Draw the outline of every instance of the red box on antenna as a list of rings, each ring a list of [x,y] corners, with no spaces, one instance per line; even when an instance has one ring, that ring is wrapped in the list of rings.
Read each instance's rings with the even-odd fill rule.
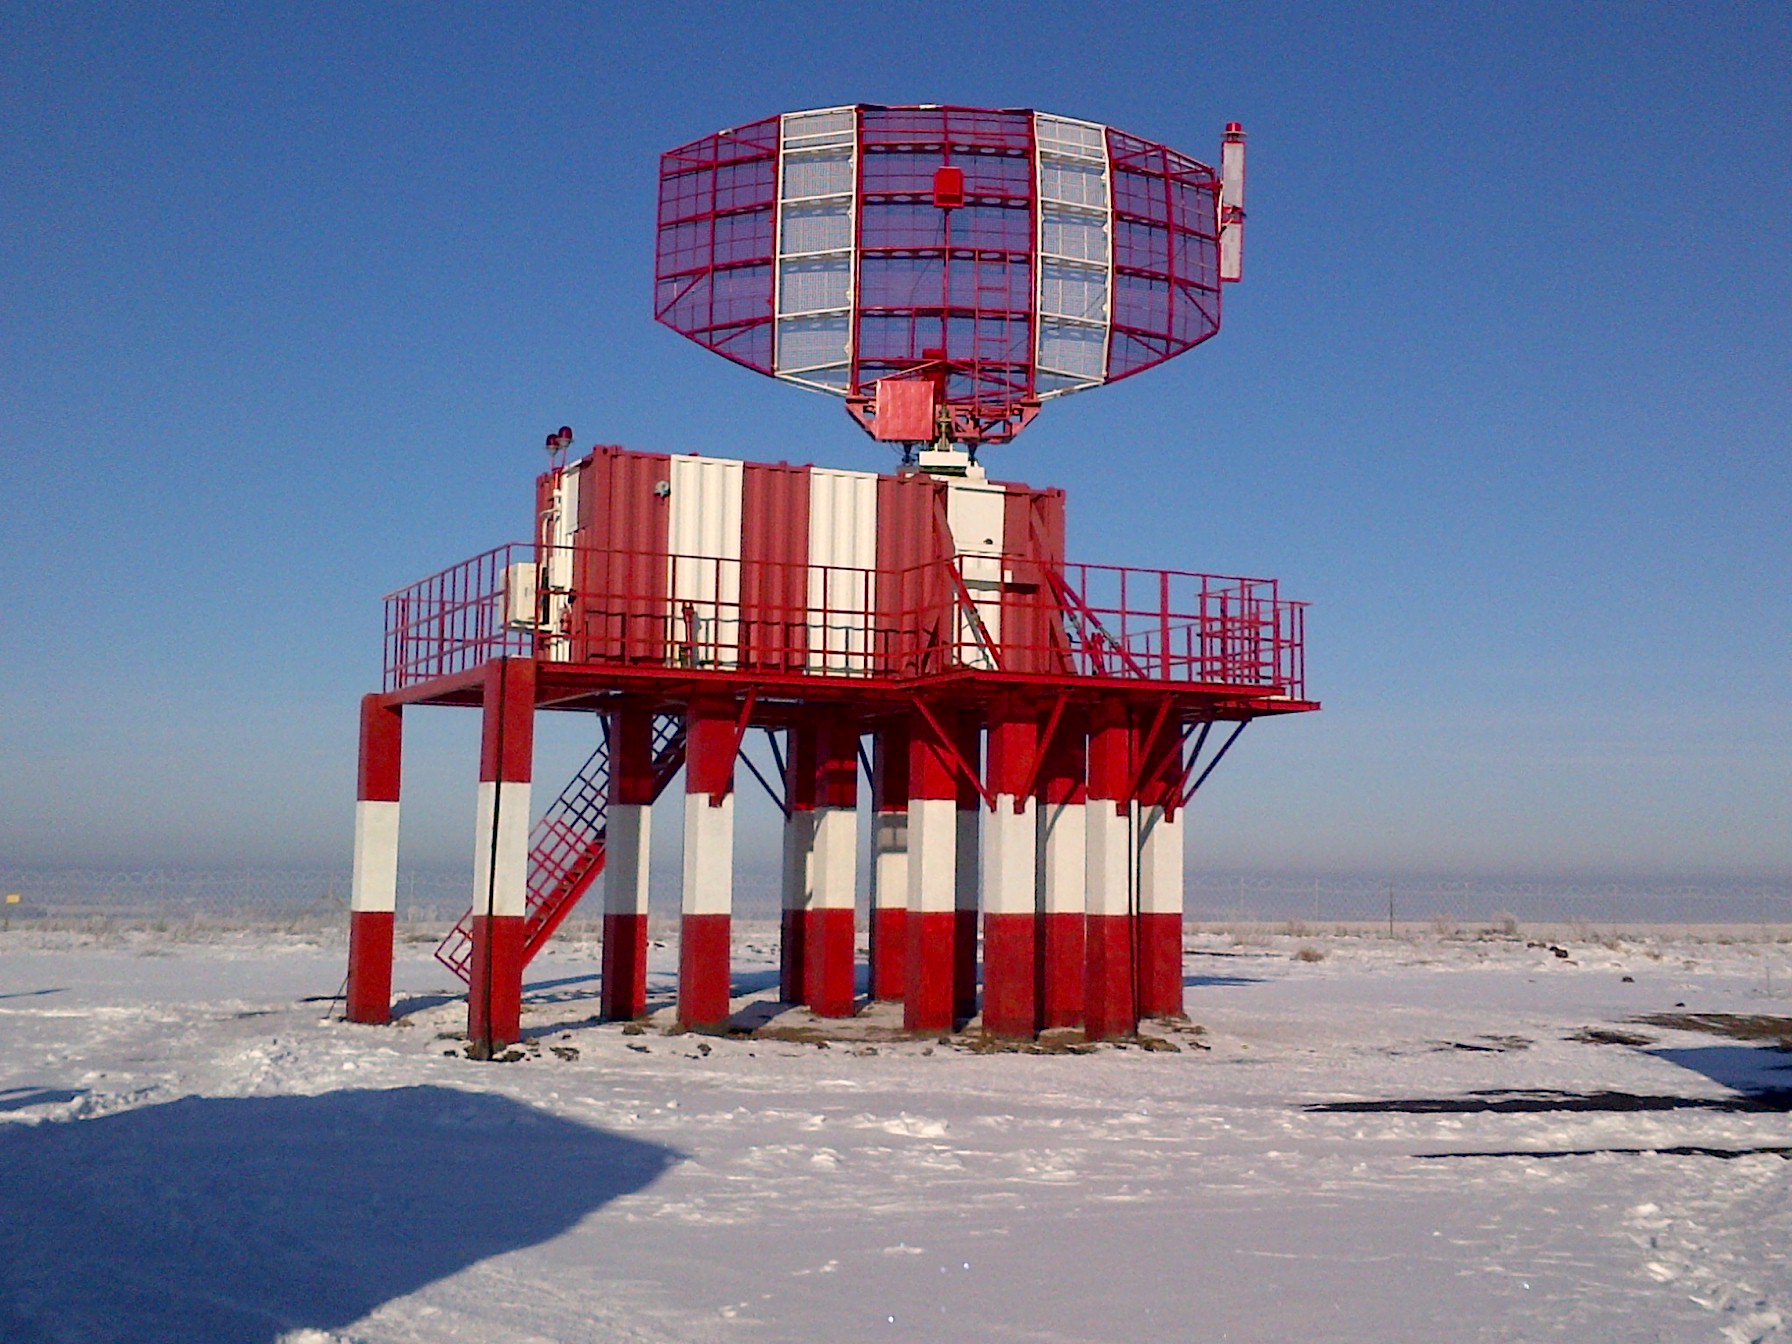
[[[876,416],[871,425],[874,439],[887,442],[931,442],[935,436],[935,385],[930,379],[886,378],[876,382]]]
[[[963,206],[965,198],[965,175],[963,169],[951,166],[942,166],[936,170],[933,183],[933,197],[936,208],[954,208]]]

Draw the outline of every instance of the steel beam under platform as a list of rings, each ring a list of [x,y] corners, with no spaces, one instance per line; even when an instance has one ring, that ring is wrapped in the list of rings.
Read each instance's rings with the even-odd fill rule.
[[[729,1023],[734,768],[749,729],[782,734],[787,856],[783,997],[829,1017],[854,1013],[853,968],[857,794],[862,734],[873,735],[875,816],[872,995],[903,1001],[906,1026],[917,1033],[949,1030],[978,1013],[991,1034],[1023,1038],[1044,1029],[1080,1027],[1093,1038],[1129,1035],[1141,1018],[1181,1012],[1182,809],[1245,724],[1256,718],[1308,711],[1314,704],[1235,685],[1142,682],[1135,678],[1057,678],[972,669],[921,679],[747,677],[735,671],[584,666],[505,657],[453,675],[365,698],[351,1018],[384,1021],[391,963],[388,889],[394,885],[400,714],[417,705],[481,706],[486,722],[481,772],[480,889],[471,921],[469,1032],[486,1052],[518,1039],[523,952],[531,721],[536,710],[602,714],[611,747],[607,826],[594,832],[615,857],[605,898],[603,1015],[614,1020],[645,1012],[645,885],[651,801],[670,780],[680,757],[659,761],[655,724],[683,725],[685,862],[678,1015],[687,1028],[722,1031]]]

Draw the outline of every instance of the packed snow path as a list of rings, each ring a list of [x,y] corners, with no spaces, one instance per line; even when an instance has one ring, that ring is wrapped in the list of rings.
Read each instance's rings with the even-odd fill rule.
[[[0,1340],[91,1341],[781,1341],[1715,1341],[1792,1340],[1792,1059],[1770,1019],[1792,1016],[1792,944],[1757,928],[1728,939],[1672,934],[1539,942],[1468,935],[1190,934],[1185,967],[1191,1027],[1158,1030],[1159,1048],[1101,1046],[1086,1053],[983,1052],[975,1040],[889,1040],[875,1011],[823,1041],[800,1009],[777,1015],[758,1037],[709,1038],[596,1024],[596,948],[570,941],[536,961],[524,1024],[537,1044],[508,1065],[464,1058],[464,1010],[419,942],[399,962],[400,1026],[368,1029],[328,1019],[342,947],[282,934],[5,934],[0,951]],[[764,1020],[776,979],[775,932],[746,926],[737,935],[736,984]],[[676,946],[656,946],[656,1002],[668,1002]]]

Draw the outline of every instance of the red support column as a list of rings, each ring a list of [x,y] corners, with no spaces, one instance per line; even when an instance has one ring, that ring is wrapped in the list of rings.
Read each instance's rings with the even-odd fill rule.
[[[980,891],[982,796],[973,780],[967,778],[961,768],[957,778],[957,824],[955,849],[954,996],[954,1010],[958,1020],[968,1020],[977,1012],[978,920]],[[973,711],[966,711],[955,721],[947,719],[948,730],[955,733],[959,758],[973,770],[981,769],[982,723]]]
[[[1168,725],[1141,779],[1139,806],[1140,823],[1137,933],[1140,1016],[1178,1019],[1183,1016],[1183,818],[1176,804],[1183,773],[1183,738],[1175,724]]]
[[[485,1054],[519,1040],[529,846],[536,666],[531,658],[500,658],[488,664],[484,695],[480,777],[475,824],[475,885],[467,1028],[475,1054]]]
[[[881,725],[875,735],[872,756],[873,819],[874,830],[871,862],[870,965],[870,992],[873,999],[901,1001],[905,989],[907,944],[905,923],[908,883],[909,724],[903,721]]]
[[[911,1032],[949,1031],[954,1025],[956,847],[958,831],[957,781],[949,752],[923,716],[911,720],[909,763],[907,952],[904,1003],[904,1026]]]
[[[1080,711],[1066,711],[1046,744],[1037,788],[1039,804],[1040,896],[1042,952],[1040,966],[1043,1026],[1049,1029],[1083,1025],[1086,964],[1085,928],[1087,775],[1087,723]]]
[[[988,815],[983,874],[984,924],[983,953],[983,1027],[991,1035],[1030,1039],[1040,1027],[1037,966],[1039,939],[1036,899],[1038,827],[1034,799],[1028,789],[1038,749],[1039,726],[1035,718],[998,716],[989,723],[987,786],[995,796],[995,810]]]
[[[686,780],[678,1020],[685,1028],[716,1031],[727,1028],[730,1010],[731,919],[733,848],[734,764],[737,747],[736,708],[730,703],[694,702],[687,709]]]
[[[628,705],[610,714],[609,792],[606,815],[601,997],[599,1010],[605,1020],[631,1020],[645,1016],[648,937],[648,885],[651,845],[651,807],[654,791],[653,732],[655,719],[651,709]]]
[[[1128,796],[1136,737],[1123,702],[1099,704],[1093,716],[1088,748],[1088,804],[1086,816],[1087,889],[1085,1008],[1085,1032],[1092,1041],[1134,1034],[1138,1019],[1134,975],[1134,857],[1132,802]]]
[[[366,695],[361,702],[358,784],[351,885],[347,1015],[351,1022],[385,1025],[390,1019],[393,955],[393,931],[397,877],[402,739],[402,712],[398,706],[385,705],[379,695]]]
[[[814,829],[810,868],[810,898],[804,942],[806,953],[803,997],[818,1016],[851,1017],[855,1009],[854,929],[857,846],[858,729],[856,723],[831,717],[820,730],[816,760]]]

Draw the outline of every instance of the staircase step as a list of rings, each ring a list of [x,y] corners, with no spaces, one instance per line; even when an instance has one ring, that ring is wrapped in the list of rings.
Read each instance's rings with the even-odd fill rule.
[[[601,873],[604,867],[609,765],[608,740],[604,740],[570,780],[533,830],[525,899],[524,961],[526,965],[548,940]],[[667,788],[684,761],[684,728],[680,715],[657,715],[653,738],[655,800]],[[465,983],[471,983],[473,910],[468,911],[435,950],[436,959]]]

